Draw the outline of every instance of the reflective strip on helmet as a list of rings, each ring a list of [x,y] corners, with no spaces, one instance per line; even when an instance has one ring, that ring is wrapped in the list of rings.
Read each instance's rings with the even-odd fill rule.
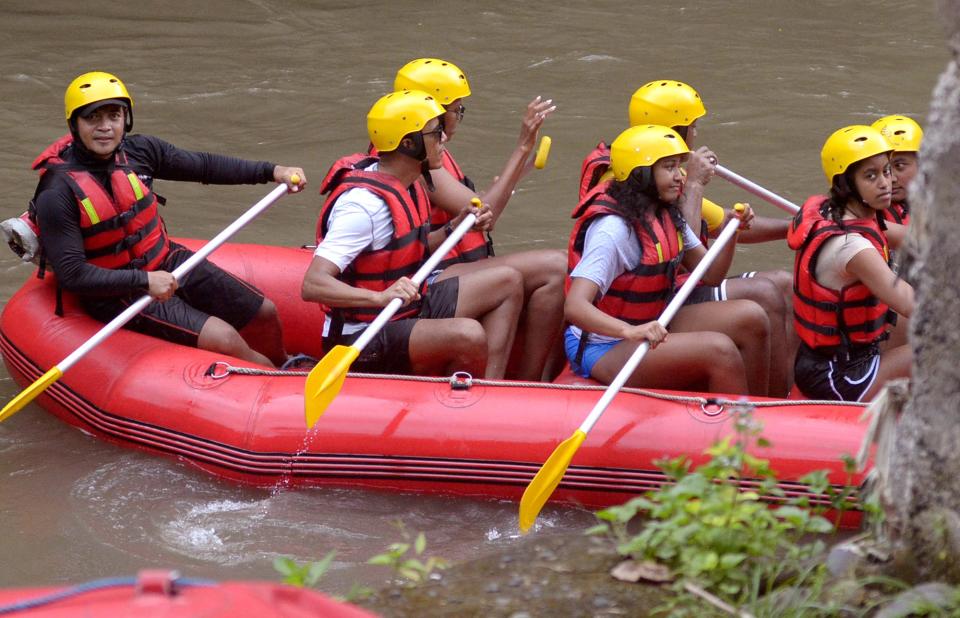
[[[137,177],[135,173],[131,172],[127,174],[127,178],[130,183],[133,190],[136,198],[138,201],[143,198],[143,193],[140,187],[139,179]]]
[[[84,197],[80,202],[88,216],[92,224],[96,224],[100,222],[100,218],[97,212],[92,203],[88,197]]]

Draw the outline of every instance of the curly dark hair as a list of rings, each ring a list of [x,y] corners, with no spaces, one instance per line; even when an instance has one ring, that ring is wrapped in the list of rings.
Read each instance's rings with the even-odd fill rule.
[[[858,161],[848,167],[846,171],[842,174],[835,175],[830,189],[828,199],[821,205],[821,214],[825,217],[832,219],[839,226],[843,226],[843,217],[850,201],[862,202],[863,200],[855,185],[854,176],[857,171],[866,161]],[[876,211],[876,217],[882,229],[886,229],[882,211]]]
[[[654,214],[661,208],[667,208],[679,213],[675,203],[669,204],[660,199],[653,177],[652,167],[639,166],[634,168],[628,177],[622,181],[613,180],[605,192],[617,202],[615,209],[628,220],[642,220],[647,213]]]

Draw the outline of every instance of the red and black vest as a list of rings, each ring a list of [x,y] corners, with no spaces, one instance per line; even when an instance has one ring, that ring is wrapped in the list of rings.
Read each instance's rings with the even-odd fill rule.
[[[73,142],[72,135],[65,135],[46,148],[33,162],[32,167],[42,176],[49,172],[61,173],[72,190],[78,205],[84,250],[88,262],[98,267],[110,269],[139,269],[149,271],[156,269],[169,252],[169,242],[162,219],[159,214],[157,197],[127,164],[126,156],[121,150],[117,153],[110,176],[110,192],[83,166],[63,159],[64,152]]]
[[[394,228],[392,240],[382,249],[365,249],[337,278],[352,286],[379,292],[386,289],[402,276],[412,277],[428,256],[429,202],[423,187],[418,182],[408,187],[404,186],[393,176],[376,171],[365,171],[379,159],[362,152],[342,158],[335,162],[321,184],[319,193],[328,194],[320,212],[316,232],[317,243],[321,242],[328,230],[329,217],[337,200],[345,191],[355,188],[363,188],[380,197],[389,208]],[[357,308],[325,308],[335,321],[372,322],[380,312],[382,307],[361,307]],[[420,310],[420,301],[404,306],[393,316],[394,320],[415,316]]]
[[[682,220],[678,211],[672,206],[646,215],[643,219],[630,222],[640,244],[640,262],[633,270],[622,273],[612,283],[607,291],[593,303],[605,313],[632,324],[640,324],[657,319],[673,295],[675,273],[683,254]],[[572,282],[570,275],[581,259],[588,227],[598,216],[612,214],[623,216],[616,208],[615,200],[603,191],[608,187],[606,182],[591,191],[571,214],[576,219],[568,247],[568,274],[564,290],[568,293]]]
[[[808,198],[792,221],[787,236],[788,245],[796,251],[794,274],[794,322],[797,333],[807,346],[824,354],[831,354],[853,347],[869,345],[881,341],[885,334],[890,315],[888,306],[882,302],[860,281],[838,290],[825,287],[816,281],[815,274],[820,250],[826,240],[839,235],[857,233],[868,239],[889,263],[889,252],[886,238],[876,218],[844,220],[841,226],[832,220],[824,209],[827,198],[821,195]]]
[[[905,203],[892,203],[889,208],[885,209],[883,213],[884,218],[888,221],[904,225],[908,225],[910,216],[909,213],[909,204]]]
[[[440,263],[437,269],[443,269],[453,264],[464,262],[474,262],[494,255],[492,238],[486,233],[475,230],[469,230],[445,258]],[[476,190],[473,183],[468,179],[448,151],[443,150],[443,168],[451,174],[458,181],[468,187],[472,191]],[[453,217],[441,208],[431,207],[430,221],[432,230],[440,229],[450,221]]]
[[[610,152],[609,145],[602,141],[585,157],[582,163],[580,176],[579,195],[578,199],[583,200],[592,189],[598,185],[602,176],[608,171],[610,164]]]

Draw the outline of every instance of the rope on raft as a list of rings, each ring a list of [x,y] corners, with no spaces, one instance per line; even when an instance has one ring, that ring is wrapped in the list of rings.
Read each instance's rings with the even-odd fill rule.
[[[743,401],[739,399],[710,398],[698,396],[667,394],[638,388],[624,387],[620,391],[660,400],[706,405],[742,405],[746,403],[756,408],[807,405],[847,406],[865,409],[867,403],[825,400],[799,400]],[[206,375],[215,379],[224,379],[231,375],[288,377],[293,376],[307,376],[310,370],[283,370],[232,366],[227,361],[217,361],[208,368]],[[488,387],[516,387],[555,390],[590,391],[604,391],[607,386],[580,384],[561,384],[538,382],[503,380],[490,380],[473,378],[471,384]],[[399,374],[350,373],[348,377],[355,378],[391,380],[434,383],[451,383],[452,377],[415,376]]]

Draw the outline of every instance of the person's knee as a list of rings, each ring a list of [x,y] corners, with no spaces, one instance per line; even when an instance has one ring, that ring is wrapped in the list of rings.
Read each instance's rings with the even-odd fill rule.
[[[523,284],[524,284],[522,275],[517,269],[510,267],[505,266],[497,268],[499,269],[496,288],[500,290],[504,296],[504,300],[511,300],[522,301],[524,290]]]
[[[769,313],[783,314],[785,311],[785,300],[783,295],[777,285],[773,280],[763,277],[758,276],[751,279],[742,280],[742,287],[736,295],[736,299],[751,301],[759,305]]]
[[[698,343],[698,358],[708,359],[706,363],[707,373],[715,377],[731,375],[739,377],[745,375],[744,361],[735,341],[730,337],[721,333],[711,332],[702,334],[703,336]]]
[[[767,310],[756,301],[742,300],[737,302],[736,310],[737,332],[740,334],[753,339],[769,337],[770,329],[770,318]]]
[[[476,319],[458,318],[451,323],[451,327],[444,337],[444,341],[449,342],[449,349],[453,358],[467,364],[476,363],[485,364],[487,353],[487,337],[483,326]]]
[[[266,323],[279,323],[279,315],[275,303],[268,298],[264,298],[264,299],[255,317],[259,321]]]
[[[237,330],[225,322],[217,318],[210,318],[205,322],[198,341],[198,347],[212,351],[237,356],[242,356],[247,344]]]

